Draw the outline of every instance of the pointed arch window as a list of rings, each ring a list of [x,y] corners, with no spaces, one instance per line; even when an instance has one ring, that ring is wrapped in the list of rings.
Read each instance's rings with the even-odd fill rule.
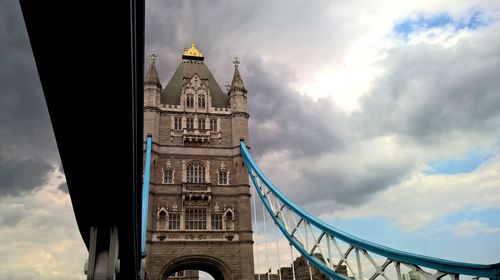
[[[205,108],[205,95],[199,95],[198,98],[198,107],[201,108]]]
[[[202,163],[196,162],[194,163],[190,163],[187,167],[187,182],[190,183],[205,183],[205,167]]]
[[[192,94],[188,94],[186,100],[186,107],[191,108],[195,107],[194,106],[194,96]]]

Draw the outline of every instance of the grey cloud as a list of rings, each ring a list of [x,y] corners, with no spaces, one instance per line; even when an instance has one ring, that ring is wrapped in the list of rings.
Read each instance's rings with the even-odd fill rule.
[[[415,166],[411,162],[404,165],[386,162],[380,162],[380,164],[369,166],[364,166],[356,170],[334,169],[336,170],[322,170],[322,172],[318,172],[311,168],[304,166],[303,177],[304,175],[304,186],[306,186],[306,191],[301,192],[301,196],[296,198],[301,202],[307,205],[312,204],[329,202],[338,206],[350,206],[363,204],[373,195],[385,189],[406,179]]]
[[[62,182],[64,183],[61,183],[58,187],[59,190],[65,193],[69,193],[68,186],[66,182]]]
[[[0,195],[20,195],[31,191],[47,182],[47,175],[53,168],[49,163],[42,159],[37,157],[25,158],[24,159],[8,158],[1,154],[0,155]]]
[[[392,133],[403,135],[423,145],[450,141],[450,137],[465,137],[472,134],[477,134],[481,137],[498,135],[500,124],[500,80],[497,75],[500,71],[500,39],[495,36],[500,31],[500,27],[493,27],[485,33],[491,36],[462,38],[456,45],[446,49],[436,45],[420,44],[398,47],[392,50],[383,64],[387,70],[385,76],[377,81],[371,94],[362,99],[363,112],[357,117],[368,136]]]
[[[51,162],[58,162],[59,158],[48,113],[41,88],[33,57],[18,1],[8,1],[0,3],[0,29],[2,40],[0,40],[0,77],[1,93],[0,113],[0,195],[19,195],[31,191],[46,182],[46,175],[52,169]]]
[[[271,63],[265,63],[258,57],[248,55],[245,59],[244,69],[242,70],[249,93],[249,112],[251,116],[250,136],[255,155],[259,156],[267,151],[275,150],[290,150],[297,156],[314,156],[343,148],[347,142],[346,116],[327,99],[321,99],[316,102],[305,96],[299,94],[288,85],[295,75],[288,67]],[[270,129],[267,125],[271,124]]]
[[[259,49],[252,50],[251,45],[256,44],[255,39],[273,37],[272,32],[278,32],[286,24],[290,24],[302,30],[293,36],[313,36],[296,21],[300,21],[308,26],[325,17],[318,17],[318,13],[325,13],[324,4],[306,5],[301,9],[277,4],[264,7],[248,1],[240,3],[236,1],[225,2],[221,5],[203,1],[194,3],[184,1],[170,4],[168,8],[158,9],[165,6],[163,2],[150,2],[147,8],[149,16],[146,23],[146,50],[154,49],[163,51],[159,54],[159,72],[164,85],[168,81],[180,61],[181,51],[194,37],[206,54],[206,62],[221,85],[230,80],[233,69],[231,62],[233,56],[239,56],[242,62],[241,69],[244,81],[249,91],[249,112],[251,116],[251,140],[256,154],[261,155],[267,151],[275,149],[288,149],[302,155],[313,155],[343,147],[345,116],[326,98],[314,103],[310,98],[300,95],[290,87],[289,83],[296,79],[296,72],[288,65],[265,61],[258,55]],[[259,46],[269,51],[278,40],[274,40]],[[264,121],[278,130],[269,131],[269,127],[261,126]],[[255,42],[247,42],[241,34],[247,34]],[[282,47],[277,49],[287,51],[295,48]],[[286,20],[295,17],[295,21]],[[272,12],[280,9],[279,13]]]
[[[2,101],[0,105],[0,146],[3,154],[8,153],[13,157],[39,156],[53,162],[59,161],[57,150],[49,117],[28,38],[18,1],[3,1],[0,5],[0,45],[0,74],[0,94]]]
[[[15,226],[25,217],[27,212],[25,206],[22,204],[17,203],[19,204],[12,204],[2,205],[0,209],[1,211],[0,220],[0,224],[2,225],[11,226],[9,227]]]
[[[370,199],[372,195],[406,179],[420,163],[417,159],[393,162],[389,159],[380,158],[377,165],[365,165],[372,156],[369,151],[350,152],[350,160],[358,163],[351,171],[336,156],[368,139],[386,135],[397,135],[399,139],[419,147],[433,143],[441,145],[450,141],[455,133],[465,136],[475,133],[492,136],[491,131],[498,130],[499,86],[495,75],[498,71],[498,39],[491,43],[492,36],[485,36],[485,42],[460,42],[451,50],[427,45],[401,46],[393,48],[382,63],[386,73],[374,82],[371,92],[361,100],[361,111],[349,116],[327,99],[321,99],[316,102],[300,94],[289,85],[299,77],[301,68],[307,64],[323,65],[321,54],[338,55],[340,49],[349,45],[349,31],[356,33],[364,32],[348,24],[332,27],[333,18],[328,13],[328,4],[320,2],[305,6],[272,4],[265,7],[251,2],[243,3],[231,2],[224,8],[211,2],[202,1],[194,4],[189,2],[173,2],[164,10],[164,3],[150,2],[146,30],[147,48],[160,50],[159,70],[164,83],[169,79],[180,60],[181,51],[194,37],[206,54],[206,61],[219,83],[230,80],[232,72],[231,58],[235,55],[240,56],[242,77],[249,92],[250,133],[252,153],[257,158],[276,151],[290,151],[290,156],[286,160],[299,167],[287,171],[287,173],[297,172],[297,179],[292,183],[280,179],[286,174],[273,174],[274,170],[267,170],[278,181],[287,182],[281,187],[302,204],[310,206],[322,202],[334,202],[338,205],[359,205]],[[323,155],[330,155],[330,168],[312,168],[314,162]],[[333,17],[356,17],[350,11],[344,10]],[[329,40],[314,38],[315,34],[328,34]],[[314,25],[329,29],[311,31]],[[285,58],[290,64],[280,63]]]
[[[329,28],[331,18],[326,15],[327,11],[325,3],[306,5],[300,9],[287,5],[271,5],[263,12],[263,7],[251,2],[245,2],[242,7],[232,2],[224,9],[219,6],[204,1],[193,4],[185,1],[171,3],[167,9],[159,9],[165,5],[159,2],[150,2],[147,8],[149,16],[146,23],[146,50],[156,49],[160,51],[158,68],[163,84],[167,82],[180,61],[181,51],[194,38],[205,52],[206,56],[205,60],[220,84],[230,80],[233,68],[230,63],[234,55],[239,56],[242,63],[240,69],[246,86],[249,91],[250,137],[253,155],[258,158],[269,152],[288,151],[292,154],[290,162],[312,162],[322,155],[340,152],[357,140],[356,135],[362,127],[354,127],[350,117],[336,106],[330,99],[322,98],[315,102],[309,97],[300,95],[290,84],[298,79],[296,65],[314,53],[336,54],[331,42],[336,42],[336,36],[347,36],[342,32],[333,32],[324,30],[323,34],[328,33],[331,38],[326,44],[319,44],[311,52],[311,44],[319,38],[313,38],[317,32],[310,32],[312,26],[324,21],[323,27]],[[282,186],[300,198],[301,203],[307,204],[316,199],[344,202],[361,203],[372,194],[405,177],[411,167],[391,166],[389,171],[378,175],[368,171],[355,179],[350,179],[349,170],[339,170],[334,172],[330,169],[323,170],[319,173],[306,167],[298,171],[302,179],[291,186]],[[278,51],[289,55],[288,60],[296,64],[281,64]],[[325,187],[335,181],[335,187],[325,193]],[[274,54],[278,54],[275,60],[263,59]],[[287,45],[291,40],[295,42],[293,48]],[[285,37],[276,40],[276,34],[281,34]],[[290,17],[296,18],[297,21],[284,20]],[[282,30],[295,30],[292,34]]]

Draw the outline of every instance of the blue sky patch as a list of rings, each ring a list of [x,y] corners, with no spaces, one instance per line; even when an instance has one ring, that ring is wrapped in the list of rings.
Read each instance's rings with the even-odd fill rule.
[[[376,217],[369,217],[346,219],[336,219],[325,222],[341,230],[359,238],[395,249],[418,254],[464,262],[490,264],[488,263],[498,262],[498,255],[495,250],[485,250],[485,248],[497,247],[500,251],[500,244],[497,235],[475,235],[467,238],[467,242],[463,242],[463,237],[456,237],[448,231],[440,231],[439,228],[447,222],[439,221],[425,226],[421,229],[414,231],[402,231],[396,223],[383,217],[378,216]],[[498,211],[485,211],[482,214],[493,217],[498,215]],[[457,223],[464,220],[456,217]],[[453,215],[450,215],[450,219],[454,219]],[[457,246],[458,242],[462,246]]]
[[[393,31],[397,34],[405,38],[407,38],[409,34],[422,30],[440,27],[450,26],[454,28],[455,31],[462,29],[476,29],[488,25],[490,22],[487,20],[482,12],[475,12],[469,18],[453,19],[449,14],[445,13],[430,15],[420,15],[415,18],[410,18],[403,20],[399,22],[394,26]]]
[[[473,171],[479,167],[482,163],[486,161],[492,157],[492,155],[477,154],[473,153],[468,153],[464,158],[456,160],[437,160],[429,161],[428,163],[431,168],[423,173],[427,175],[442,174],[451,174],[468,173]]]
[[[464,208],[457,212],[451,214],[444,217],[442,223],[445,224],[458,224],[465,221],[472,220],[476,221],[480,221],[491,226],[500,227],[500,208],[492,208],[476,210],[469,208]]]

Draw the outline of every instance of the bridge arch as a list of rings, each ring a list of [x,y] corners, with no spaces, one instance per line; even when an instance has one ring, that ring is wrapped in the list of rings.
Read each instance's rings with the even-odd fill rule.
[[[168,276],[178,271],[185,270],[200,270],[205,272],[209,274],[216,280],[234,280],[231,272],[227,265],[219,259],[207,256],[197,255],[192,256],[187,256],[176,259],[166,264],[161,273],[159,280],[166,280]]]

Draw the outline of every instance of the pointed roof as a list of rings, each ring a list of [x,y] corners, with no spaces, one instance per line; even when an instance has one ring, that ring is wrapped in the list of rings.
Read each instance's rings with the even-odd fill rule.
[[[229,94],[231,95],[231,93],[236,91],[240,91],[246,94],[248,92],[247,91],[244,85],[238,68],[239,62],[238,58],[235,58],[235,60],[233,62],[235,66],[235,69],[232,82],[230,86]]]
[[[157,86],[161,88],[161,85],[158,74],[156,69],[155,62],[156,55],[155,54],[153,50],[152,52],[149,56],[151,61],[150,66],[147,73],[145,80],[145,85],[152,85]]]
[[[161,93],[161,103],[164,104],[180,105],[180,96],[184,85],[196,74],[207,84],[209,88],[212,106],[217,107],[225,107],[229,106],[229,96],[223,92],[207,66],[203,60],[203,56],[199,57],[199,56],[186,55],[186,50],[182,56],[182,60],[172,77],[168,82],[166,86]],[[194,47],[194,41],[191,46]]]

